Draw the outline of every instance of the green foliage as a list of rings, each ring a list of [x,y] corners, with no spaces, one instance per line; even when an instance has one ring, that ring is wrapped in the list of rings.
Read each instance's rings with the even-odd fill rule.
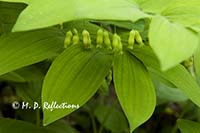
[[[155,91],[153,87],[153,85],[146,69],[140,61],[139,61],[134,57],[128,53],[125,53],[121,56],[116,56],[114,62],[114,82],[116,90],[117,95],[121,105],[129,121],[130,126],[132,131],[148,119],[152,114],[154,110],[156,101],[155,95]],[[143,114],[142,116],[139,114]]]
[[[38,133],[55,133],[55,130],[58,133],[66,133],[64,132],[76,133],[76,130],[75,130],[71,127],[67,125],[65,124],[67,123],[59,122],[59,121],[53,124],[48,126],[49,127],[38,127],[32,124],[25,122],[17,120],[8,119],[0,118],[0,123],[1,127],[0,128],[0,132],[5,133],[9,133],[13,132],[17,133],[21,133],[27,131],[25,132],[33,133],[37,132]],[[8,123],[10,124],[7,124]]]
[[[19,69],[10,72],[0,76],[0,79],[6,81],[18,82],[22,82],[22,83],[24,82],[38,80],[42,80],[44,76],[44,75],[38,67],[34,66],[29,66],[27,67],[26,67]],[[34,73],[31,72],[35,71],[34,72]]]
[[[179,65],[180,66],[177,66],[165,72],[158,72],[158,76],[159,75],[161,76],[172,83],[177,87],[182,90],[184,94],[188,96],[197,106],[200,106],[200,101],[199,97],[200,93],[200,88],[199,86],[195,80],[190,74],[183,66]]]
[[[163,17],[156,16],[155,18],[154,16],[150,25],[149,34],[149,42],[158,58],[160,62],[162,70],[166,70],[176,65],[181,62],[194,53],[197,47],[199,42],[197,34],[196,34],[189,30],[184,28],[182,25],[178,24],[171,23],[166,19]]]
[[[0,75],[4,74],[22,67],[26,66],[39,62],[57,55],[62,50],[63,44],[62,45],[63,39],[63,33],[60,31],[56,29],[47,29],[45,30],[40,30],[32,31],[21,33],[15,33],[3,36],[0,37],[0,54],[1,52],[0,58],[1,62],[0,63]]]
[[[157,104],[161,104],[171,102],[183,102],[189,99],[187,97],[184,93],[183,95],[183,93],[180,89],[172,87],[170,87],[161,82],[155,81],[154,83],[156,90],[157,100]]]
[[[66,100],[68,104],[73,104],[81,106],[88,101],[89,98],[91,98],[100,86],[103,80],[108,73],[110,68],[111,68],[113,55],[109,52],[98,50],[84,50],[81,48],[75,46],[71,46],[70,48],[65,50],[62,54],[57,57],[52,65],[45,78],[43,87],[42,92],[42,101],[51,103],[52,101],[56,101],[60,104],[65,102]],[[44,109],[44,126],[72,112],[78,108],[67,108],[65,109],[59,109],[51,111],[51,110]]]
[[[147,17],[149,16],[145,14],[135,5],[123,0],[114,0],[109,2],[109,3],[105,0],[96,1],[84,0],[85,1],[79,0],[72,0],[67,2],[64,0],[56,1],[58,0],[51,0],[51,3],[47,0],[40,1],[36,2],[34,0],[29,2],[28,3],[28,7],[23,11],[18,20],[13,30],[14,31],[18,31],[27,30],[46,27],[61,23],[72,20],[81,19],[89,19],[110,20],[130,20],[135,21],[141,18]],[[132,12],[132,14],[125,14],[122,12]],[[44,5],[45,3],[45,7],[41,7],[40,5]],[[98,8],[93,8],[95,7],[100,7]],[[104,6],[99,6],[102,5]],[[65,11],[64,13],[62,12]],[[51,14],[50,16],[48,15]],[[37,21],[40,20],[39,22]]]
[[[13,26],[16,21],[17,18],[20,13],[26,6],[24,4],[8,3],[4,2],[0,2],[0,36],[3,33],[7,33],[11,31]]]
[[[178,119],[177,124],[178,122],[178,126],[181,131],[181,133],[199,133],[200,131],[200,124],[196,122],[190,121],[191,120]]]
[[[106,128],[109,129],[114,132],[126,132],[124,131],[128,130],[128,125],[127,121],[122,112],[121,112],[117,109],[111,106],[99,105],[95,110],[94,114],[97,118],[100,123]]]
[[[199,124],[184,119],[186,118],[198,120],[200,118],[198,114],[200,105],[200,60],[199,34],[200,28],[200,0],[112,0],[108,2],[107,0],[73,0],[69,1],[63,0],[44,0],[40,1],[30,0],[0,0],[0,107],[3,116],[6,117],[5,110],[14,111],[9,116],[18,120],[0,118],[0,132],[4,133],[15,132],[46,132],[51,133],[78,132],[69,125],[72,125],[81,132],[117,132],[152,132],[147,127],[153,127],[151,123],[156,119],[155,115],[162,119],[163,114],[174,118],[172,125],[164,126],[164,130],[154,132],[176,132],[177,128],[174,121],[178,118],[177,124],[182,132],[199,132]],[[26,110],[21,109],[17,110],[9,109],[14,101],[19,103],[28,102],[32,108],[35,101],[39,103],[42,108]],[[66,107],[59,109],[51,108],[47,109],[46,101],[50,104],[58,104],[67,103]],[[63,121],[56,121],[66,116],[71,116]],[[119,103],[109,106],[118,99]],[[72,107],[67,105],[75,105]]]

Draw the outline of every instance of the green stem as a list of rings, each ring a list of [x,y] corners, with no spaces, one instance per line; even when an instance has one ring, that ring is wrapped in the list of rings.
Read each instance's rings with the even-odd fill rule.
[[[114,33],[117,33],[117,29],[115,25],[114,28]]]
[[[60,29],[63,30],[63,23],[60,24]]]
[[[91,112],[89,110],[89,115],[91,119],[92,123],[93,131],[95,133],[97,133],[96,122],[95,124],[95,119]]]
[[[103,30],[103,25],[104,24],[100,23],[100,26]]]
[[[93,132],[93,133],[97,133],[97,129],[95,119],[91,111],[87,105],[84,106],[84,107],[86,111],[87,111],[92,122]]]
[[[39,128],[40,124],[40,110],[38,108],[36,111],[36,126],[38,126]]]

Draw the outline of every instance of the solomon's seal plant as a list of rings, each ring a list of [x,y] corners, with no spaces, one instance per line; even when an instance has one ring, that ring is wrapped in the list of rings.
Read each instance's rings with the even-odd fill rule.
[[[197,113],[193,116],[197,122],[193,122],[185,119],[188,110],[183,109],[188,108],[199,111],[200,101],[200,88],[199,84],[200,76],[200,48],[199,44],[200,20],[200,0],[108,0],[97,0],[93,1],[89,0],[43,0],[39,1],[31,0],[0,0],[0,87],[3,88],[0,94],[5,99],[3,103],[9,106],[13,102],[15,107],[23,101],[27,101],[31,105],[29,115],[27,115],[35,118],[27,118],[23,113],[16,109],[12,118],[24,120],[28,122],[23,122],[18,120],[2,118],[0,120],[0,132],[5,133],[18,131],[16,127],[21,127],[20,131],[24,132],[28,129],[40,132],[54,132],[52,127],[58,127],[62,133],[63,129],[57,125],[66,125],[58,123],[61,118],[68,116],[69,122],[72,118],[72,124],[78,122],[77,127],[88,122],[83,122],[80,120],[89,121],[90,125],[84,125],[81,131],[98,133],[111,131],[114,132],[140,132],[144,127],[148,127],[149,121],[154,120],[154,116],[158,114],[160,108],[167,115],[173,115],[174,120],[173,125],[167,126],[170,132],[175,132],[179,129],[183,132],[199,132],[199,124],[197,120],[199,117]],[[73,108],[48,110],[43,108],[42,104],[46,102],[50,103],[54,101],[60,105],[67,102],[70,105],[80,105],[81,109]],[[35,101],[42,107],[33,111],[33,106]],[[10,129],[10,125],[4,123],[14,123],[19,126],[16,126]],[[81,116],[83,111],[90,119]],[[4,93],[4,89],[13,93]],[[75,132],[71,127],[69,132]],[[77,113],[80,118],[73,115]],[[28,123],[29,122],[36,124],[38,126]],[[155,130],[155,132],[164,132]]]

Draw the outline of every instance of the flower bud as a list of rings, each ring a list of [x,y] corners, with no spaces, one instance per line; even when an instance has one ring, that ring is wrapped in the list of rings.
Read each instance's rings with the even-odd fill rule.
[[[118,40],[118,35],[116,34],[114,34],[112,40],[112,47],[115,51],[117,49],[119,41]]]
[[[135,31],[133,30],[131,30],[129,34],[128,44],[128,48],[130,49],[134,49],[133,48],[135,41]]]
[[[183,65],[188,68],[193,66],[193,58],[192,57],[188,59],[183,62]]]
[[[115,52],[119,52],[121,55],[123,52],[122,53],[123,49],[123,45],[122,45],[120,36],[119,36],[115,33],[113,36],[112,41],[112,45],[114,53]]]
[[[107,83],[110,83],[112,80],[112,70],[110,70],[109,73],[106,78],[107,79]]]
[[[83,30],[82,34],[83,38],[83,44],[85,48],[90,48],[91,46],[91,41],[89,32],[87,30]]]
[[[79,36],[78,35],[74,35],[72,39],[73,43],[73,45],[75,45],[79,44]]]
[[[119,53],[122,54],[123,54],[123,47],[120,36],[118,36],[118,43],[119,41],[118,45]]]
[[[75,29],[73,29],[74,35],[72,39],[73,43],[73,45],[75,45],[79,44],[79,38],[78,31]]]
[[[109,33],[106,31],[105,30],[103,34],[104,38],[104,43],[106,48],[111,49],[112,49],[111,45],[110,36],[109,38]]]
[[[103,30],[101,29],[100,28],[97,32],[97,39],[96,37],[97,48],[102,48],[103,40]]]
[[[73,35],[71,31],[69,31],[66,33],[66,37],[64,43],[64,47],[66,48],[71,44],[71,40]]]
[[[139,47],[142,47],[144,44],[141,36],[139,32],[137,31],[135,31],[135,37],[136,41],[139,45]]]

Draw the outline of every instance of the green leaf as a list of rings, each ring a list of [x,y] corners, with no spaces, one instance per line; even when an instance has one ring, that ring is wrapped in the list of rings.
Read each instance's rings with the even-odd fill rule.
[[[113,56],[110,52],[102,51],[97,49],[85,50],[75,46],[75,47],[72,46],[64,51],[63,53],[56,58],[46,76],[44,82],[42,92],[42,103],[46,102],[50,103],[53,101],[55,101],[59,104],[67,102],[69,104],[73,104],[82,106],[85,103],[91,98],[100,86],[103,81],[105,77],[108,73],[110,68],[111,68]],[[43,108],[44,112],[44,125],[50,124],[54,121],[67,115],[78,108],[55,109],[52,111]]]
[[[54,131],[54,133],[78,133],[78,131],[77,131],[73,128],[67,123],[65,122],[67,121],[57,121],[53,123],[46,127],[46,129],[48,129],[52,131]]]
[[[132,131],[147,120],[149,119],[149,118],[152,114],[154,110],[156,102],[155,90],[154,90],[152,82],[148,73],[144,65],[133,56],[126,52],[122,55],[118,56],[115,57],[114,64],[114,82],[117,95],[121,105],[129,121],[130,126],[131,130]]]
[[[128,21],[118,21],[114,20],[116,21],[112,20],[114,21],[109,20],[105,21],[107,20],[94,20],[91,22],[99,22],[104,25],[106,26],[113,25],[114,25],[121,28],[129,30],[135,29],[136,30],[143,31],[145,27],[146,24],[150,24],[148,23],[147,23],[146,19],[141,19],[137,21],[133,23],[134,22]],[[118,30],[118,35],[119,33],[119,28]]]
[[[171,21],[176,22],[178,22],[186,26],[191,26],[195,24],[200,24],[200,1],[198,0],[133,0],[131,1],[136,1],[143,10],[144,11],[153,14],[159,14],[163,16],[164,16]]]
[[[176,88],[176,86],[170,82],[170,81],[164,78],[158,74],[154,71],[151,70],[151,68],[149,69],[149,73],[151,77],[155,84],[155,81],[157,85],[157,81],[159,83],[166,84],[164,85],[168,86],[172,88]]]
[[[32,0],[0,0],[0,1],[9,2],[14,2],[17,3],[15,2],[19,3],[17,2],[22,3],[26,3],[27,4],[31,3]]]
[[[51,0],[51,2],[48,0],[36,1],[32,0],[30,4],[20,15],[15,26],[14,27],[13,31],[19,31],[35,29],[46,27],[54,25],[73,20],[84,19],[88,19],[109,20],[127,20],[136,21],[142,18],[148,17],[148,15],[139,10],[139,8],[134,4],[128,1],[122,0],[110,0],[108,3],[107,0],[98,0],[94,1],[88,0],[69,0],[71,1],[62,0],[56,1],[58,0]],[[46,6],[41,6],[41,5],[45,5]]]
[[[194,55],[194,61],[195,71],[199,79],[200,79],[200,45],[199,45]]]
[[[25,5],[23,4],[10,3],[2,2],[0,0],[0,35],[6,33],[10,32],[17,19],[17,18],[20,13],[25,7]]]
[[[178,126],[181,131],[181,133],[200,133],[200,123],[194,122],[189,120],[179,119],[177,121]]]
[[[23,78],[25,77],[23,77],[17,73],[15,72],[10,72],[8,73],[7,73],[3,75],[0,76],[0,80],[3,81],[7,81],[20,82],[25,82],[27,81]]]
[[[65,36],[60,30],[54,29],[46,29],[44,30],[39,30],[28,32],[21,33],[17,33],[6,35],[0,37],[0,66],[0,75],[2,75],[6,73],[17,69],[26,66],[39,62],[57,55],[61,51],[63,47],[64,37]]]
[[[25,83],[21,83],[15,84],[13,85],[15,86],[17,95],[20,96],[23,101],[28,102],[30,106],[33,106],[35,101],[36,102],[40,105],[41,101],[41,97],[42,85],[42,80],[36,80],[34,81],[30,81]]]
[[[169,6],[162,12],[162,15],[166,16],[170,21],[178,22],[186,26],[190,26],[196,24],[200,24],[200,1],[198,0],[173,0]]]
[[[166,85],[160,82],[156,81],[154,81],[154,85],[156,89],[157,100],[157,104],[161,104],[171,102],[182,102],[188,100],[188,97],[182,92],[183,91],[177,88],[173,88]]]
[[[178,66],[168,70],[169,71],[163,72],[156,71],[152,69],[150,70],[158,73],[157,74],[161,76],[172,83],[178,88],[181,89],[184,94],[193,101],[196,105],[200,107],[200,97],[199,99],[200,93],[200,88],[195,80],[195,78],[191,76],[191,75],[183,66],[179,65]]]
[[[154,13],[159,14],[161,14],[163,10],[167,8],[168,6],[173,0],[133,0],[131,1],[136,1],[143,10],[144,11],[149,13],[153,13],[154,15]]]
[[[69,126],[68,124],[61,121],[56,122],[46,127],[39,127],[30,123],[18,120],[2,118],[0,118],[0,132],[3,133],[25,133],[23,132],[34,133],[65,133],[67,132],[72,133],[77,133],[76,130]]]
[[[106,128],[114,132],[125,132],[128,128],[128,124],[126,119],[122,112],[121,112],[114,107],[111,106],[99,105],[100,106],[96,106],[98,107],[96,108],[94,113],[100,123]]]
[[[151,46],[158,58],[160,62],[162,70],[166,70],[175,66],[184,60],[190,57],[195,51],[197,47],[199,42],[198,37],[195,33],[185,28],[181,25],[176,23],[171,23],[166,19],[165,18],[160,16],[156,16],[155,18],[154,16],[150,25],[149,36],[149,41]]]
[[[10,119],[0,118],[0,132],[3,133],[21,133],[25,132],[32,133],[37,133],[35,132],[40,133],[52,133],[54,132],[50,132],[50,131],[43,128],[38,127],[30,123],[25,122],[17,120]]]
[[[42,80],[44,76],[44,75],[38,67],[32,66],[27,66],[29,67],[25,67],[12,72],[10,72],[0,76],[0,80],[8,81],[17,82],[24,82],[36,80]]]
[[[145,46],[141,48],[135,46],[133,50],[128,50],[128,51],[142,61],[146,67],[151,67],[156,69],[160,69],[160,66],[159,61],[156,56],[151,47],[147,46]]]
[[[200,33],[200,24],[195,24],[197,25],[193,25],[188,28],[190,28],[196,32]]]

